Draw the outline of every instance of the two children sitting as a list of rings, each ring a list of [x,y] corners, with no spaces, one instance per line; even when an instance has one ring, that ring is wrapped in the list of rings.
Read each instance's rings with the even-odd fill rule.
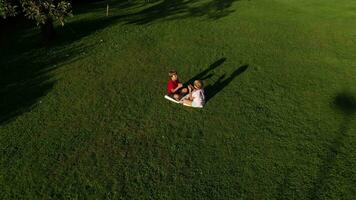
[[[169,78],[168,82],[167,87],[168,96],[178,101],[184,105],[201,108],[204,106],[205,100],[204,92],[203,87],[202,81],[198,80],[195,80],[193,85],[189,85],[186,89],[180,81],[179,83],[178,73],[174,70],[173,70],[169,72]]]

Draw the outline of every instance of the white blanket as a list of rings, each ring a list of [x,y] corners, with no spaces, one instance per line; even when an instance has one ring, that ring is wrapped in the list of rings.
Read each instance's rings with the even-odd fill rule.
[[[187,94],[187,95],[183,97],[178,101],[175,99],[167,95],[164,96],[165,99],[166,97],[166,99],[175,103],[181,104],[185,106],[191,107],[193,106],[183,103],[183,100],[187,99],[189,96],[189,94]],[[196,107],[199,108],[203,108],[201,107]]]

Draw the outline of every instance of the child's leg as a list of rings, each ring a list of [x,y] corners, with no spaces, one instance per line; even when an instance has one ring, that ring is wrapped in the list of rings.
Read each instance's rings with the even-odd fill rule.
[[[173,98],[177,100],[177,101],[181,98],[179,94],[175,94],[174,93]]]
[[[189,99],[189,95],[182,95],[182,96],[179,101],[181,102],[179,103],[183,103],[185,101],[183,100]]]
[[[184,94],[188,93],[188,89],[186,88],[182,88],[181,91],[182,94]]]
[[[192,101],[188,99],[185,99],[183,102],[183,103],[188,105],[191,106],[192,105]]]

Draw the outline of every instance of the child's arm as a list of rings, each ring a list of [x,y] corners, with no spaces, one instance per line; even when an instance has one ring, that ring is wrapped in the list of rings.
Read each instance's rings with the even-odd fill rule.
[[[192,94],[192,90],[193,90],[191,85],[188,86],[189,92],[189,99],[192,100],[193,100]]]
[[[170,92],[174,93],[182,87],[184,86],[180,83],[179,83],[177,87]]]

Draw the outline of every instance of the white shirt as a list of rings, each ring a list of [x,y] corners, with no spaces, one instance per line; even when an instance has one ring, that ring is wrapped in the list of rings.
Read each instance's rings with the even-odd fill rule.
[[[204,90],[202,89],[196,89],[198,90],[194,90],[192,93],[193,100],[192,105],[194,107],[203,107],[203,106],[205,102]]]

